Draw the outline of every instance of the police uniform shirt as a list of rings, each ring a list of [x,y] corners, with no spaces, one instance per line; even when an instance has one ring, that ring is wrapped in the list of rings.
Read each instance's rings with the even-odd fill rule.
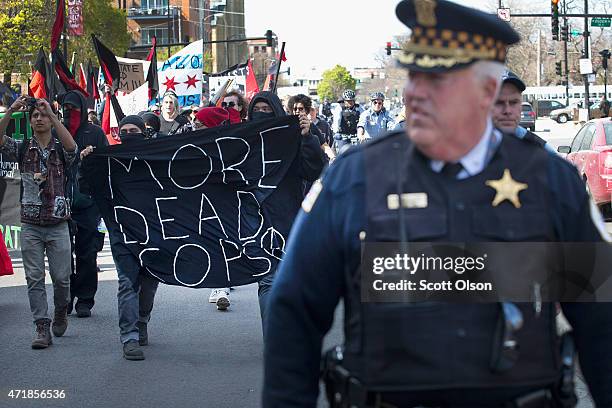
[[[363,128],[365,136],[369,138],[375,138],[385,133],[393,128],[394,122],[387,110],[383,107],[381,111],[375,112],[372,107],[361,113],[357,127]]]
[[[528,133],[528,130],[521,126],[518,126],[515,131],[515,136],[516,136],[521,139],[525,138]],[[552,146],[548,143],[544,143],[544,148],[551,153],[556,154],[556,152]]]
[[[340,299],[347,295],[345,274],[356,274],[360,259],[360,238],[364,233],[368,217],[367,208],[366,179],[370,177],[384,184],[389,177],[388,168],[382,169],[372,166],[366,169],[365,162],[366,151],[380,144],[386,144],[386,162],[406,161],[406,151],[402,150],[397,158],[392,155],[395,146],[411,144],[403,132],[393,132],[374,141],[354,148],[338,158],[325,174],[322,183],[313,188],[303,204],[304,209],[297,218],[269,300],[269,315],[265,323],[265,373],[263,397],[263,407],[315,407],[319,390],[319,376],[322,339],[332,326],[335,309]],[[530,194],[547,195],[550,207],[544,212],[553,228],[554,239],[560,241],[595,241],[610,240],[599,214],[586,193],[584,186],[573,166],[556,155],[545,155],[545,175],[536,175],[547,182],[539,190],[533,185]],[[598,406],[612,406],[612,328],[612,303],[575,303],[562,305],[564,313],[573,327],[582,370],[589,384],[591,392]],[[519,144],[522,152],[541,156],[541,146],[503,134],[499,146]],[[465,157],[467,171],[471,173],[479,170],[469,162],[470,155],[481,156],[489,132],[485,132],[479,145]],[[516,165],[525,163],[530,157],[505,157]],[[346,335],[356,323],[345,319],[344,326]],[[350,301],[344,298],[345,316],[350,316]],[[495,161],[496,154],[490,163],[483,162],[485,171]],[[397,222],[391,219],[388,227],[397,229]],[[458,182],[467,183],[478,176],[472,176]],[[439,163],[431,162],[430,169],[440,167]],[[491,222],[486,228],[496,229],[495,222]]]
[[[498,145],[501,140],[501,135],[497,130],[493,131],[492,121],[488,119],[485,131],[476,146],[474,147],[457,162],[462,165],[463,169],[457,175],[457,179],[464,179],[470,176],[473,176],[481,172],[486,165],[494,148]],[[430,160],[430,168],[437,173],[441,172],[446,163],[438,160]]]

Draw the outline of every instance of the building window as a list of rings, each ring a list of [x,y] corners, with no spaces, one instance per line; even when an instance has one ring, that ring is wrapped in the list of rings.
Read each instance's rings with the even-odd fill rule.
[[[167,8],[168,6],[168,0],[141,0],[141,8],[144,9],[152,9]]]
[[[153,36],[156,36],[158,44],[168,44],[168,31],[167,27],[157,27],[153,28],[141,27],[141,44],[144,45],[151,44]]]

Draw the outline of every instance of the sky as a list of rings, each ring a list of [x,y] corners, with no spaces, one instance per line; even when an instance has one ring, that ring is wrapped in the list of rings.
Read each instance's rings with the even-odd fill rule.
[[[246,33],[248,37],[261,37],[269,28],[279,36],[279,42],[285,41],[287,62],[294,74],[304,73],[314,67],[321,71],[340,64],[348,68],[361,67],[377,67],[381,64],[375,60],[376,55],[385,55],[384,49],[388,41],[392,41],[394,36],[408,33],[408,29],[395,17],[395,7],[399,1],[393,0],[244,0]],[[458,0],[457,3],[479,8],[489,8],[496,7],[498,0]]]

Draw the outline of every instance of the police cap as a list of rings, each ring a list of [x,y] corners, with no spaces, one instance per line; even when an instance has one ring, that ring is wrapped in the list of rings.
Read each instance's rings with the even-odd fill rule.
[[[508,46],[518,42],[520,38],[518,33],[507,23],[492,14],[443,0],[403,0],[396,6],[396,14],[400,21],[410,28],[412,32],[411,38],[405,45],[398,59],[399,64],[413,71],[434,72],[442,72],[465,67],[477,61],[485,60],[505,62]]]
[[[502,77],[502,84],[509,83],[515,86],[519,91],[521,94],[526,88],[526,87],[524,83],[516,74],[511,71],[506,71]]]

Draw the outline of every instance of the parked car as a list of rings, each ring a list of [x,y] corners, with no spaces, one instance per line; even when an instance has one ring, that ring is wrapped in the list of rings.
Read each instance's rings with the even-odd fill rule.
[[[578,104],[574,103],[569,106],[559,109],[553,110],[550,114],[550,118],[560,123],[565,123],[570,120],[577,121],[579,120],[579,108]],[[599,106],[599,102],[593,102],[590,107],[590,117],[593,119],[601,118],[602,115]]]
[[[589,192],[595,203],[603,212],[608,219],[612,214],[611,208],[612,192],[612,118],[602,118],[588,121],[578,132],[570,146],[560,146],[557,150],[561,153],[567,153],[566,159],[575,165],[586,183]]]
[[[572,105],[562,108],[554,110],[550,112],[550,118],[562,124],[567,122],[570,120],[575,121],[578,117],[577,104],[572,104]]]
[[[535,106],[537,117],[549,116],[552,111],[557,109],[561,109],[567,106],[555,100],[539,100],[535,102]]]
[[[522,105],[521,118],[519,125],[532,131],[535,131],[535,127],[536,115],[531,104],[523,101]]]

